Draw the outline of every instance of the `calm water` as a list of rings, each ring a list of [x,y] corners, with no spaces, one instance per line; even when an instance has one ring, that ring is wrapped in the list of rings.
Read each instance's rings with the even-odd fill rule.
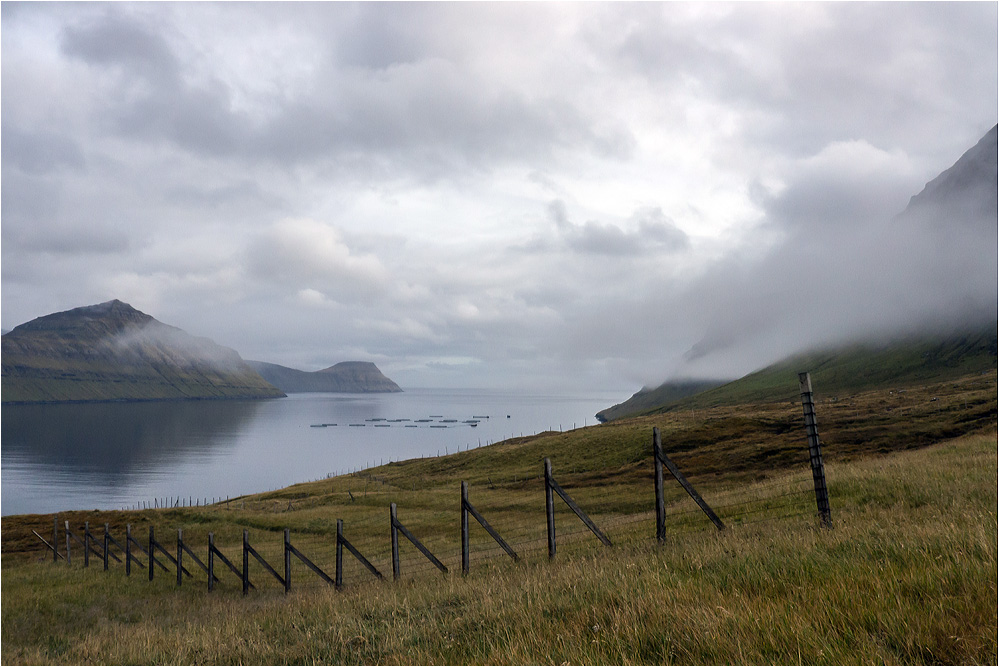
[[[454,452],[545,430],[566,430],[596,423],[594,413],[624,399],[619,393],[595,393],[579,396],[551,396],[481,390],[410,390],[400,394],[353,395],[337,394],[293,394],[287,398],[263,401],[221,401],[29,406],[3,406],[0,474],[3,514],[44,513],[73,509],[115,509],[167,497],[222,498],[264,491],[386,462]],[[479,419],[476,427],[461,422]]]

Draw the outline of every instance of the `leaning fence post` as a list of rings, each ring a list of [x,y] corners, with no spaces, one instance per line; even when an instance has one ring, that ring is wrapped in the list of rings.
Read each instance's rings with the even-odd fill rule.
[[[393,570],[393,579],[398,581],[400,574],[399,547],[398,537],[397,516],[397,508],[396,503],[390,503],[391,534],[392,564]]]
[[[248,595],[249,583],[248,571],[249,557],[248,530],[243,530],[243,558],[242,581],[243,595]]]
[[[546,504],[547,534],[549,559],[554,559],[556,552],[553,493],[551,463],[549,458],[544,458],[544,465],[545,489]]]
[[[284,531],[284,556],[285,576],[284,580],[285,586],[285,593],[290,592],[291,586],[291,556],[290,533],[290,529],[286,528]]]
[[[807,439],[818,513],[824,526],[831,527],[831,515],[820,442],[818,435],[813,393],[810,376],[808,372],[799,373],[800,389]]]
[[[343,519],[337,519],[336,528],[336,544],[335,551],[336,561],[335,584],[335,588],[340,589],[343,583]]]
[[[461,533],[462,555],[462,573],[467,574],[470,568],[469,557],[469,533],[468,512],[467,508],[468,500],[468,490],[466,481],[461,481]]]
[[[656,521],[656,538],[661,543],[665,541],[665,506],[663,486],[663,466],[662,462],[661,437],[658,427],[653,427],[653,452],[655,483]]]
[[[208,535],[208,591],[212,592],[214,588],[214,553],[215,549],[214,544],[214,534],[210,532]]]

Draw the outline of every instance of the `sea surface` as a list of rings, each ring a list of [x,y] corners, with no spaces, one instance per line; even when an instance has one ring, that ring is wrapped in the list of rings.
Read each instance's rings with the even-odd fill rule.
[[[294,394],[282,399],[250,401],[211,401],[2,406],[0,451],[0,513],[7,515],[85,509],[117,509],[167,504],[206,502],[272,490],[393,461],[448,454],[546,430],[565,431],[596,423],[595,413],[627,398],[619,393],[595,392],[578,395],[544,395],[494,390],[410,389],[398,394]]]

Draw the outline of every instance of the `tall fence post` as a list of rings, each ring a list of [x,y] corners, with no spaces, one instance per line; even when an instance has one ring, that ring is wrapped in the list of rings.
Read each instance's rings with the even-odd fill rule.
[[[132,559],[131,552],[131,545],[132,541],[131,534],[131,524],[126,524],[126,537],[125,550],[126,576],[130,576],[131,572],[131,563]]]
[[[179,588],[182,584],[183,567],[182,563],[183,553],[183,533],[182,529],[178,529],[177,534],[177,585]]]
[[[340,589],[343,584],[343,519],[337,519],[336,526],[336,541],[335,556],[336,560],[335,581],[335,588]]]
[[[548,549],[549,559],[554,559],[556,552],[554,512],[554,500],[553,496],[551,464],[550,459],[544,458],[544,465],[545,489]]]
[[[467,574],[470,568],[470,564],[469,560],[470,554],[468,512],[467,508],[468,500],[468,491],[466,481],[461,481],[461,535],[462,557],[462,573]]]
[[[656,539],[661,543],[665,541],[665,506],[663,485],[664,481],[662,458],[661,437],[658,427],[653,427],[653,453],[654,467],[656,514]]]
[[[109,566],[108,558],[108,554],[110,543],[109,524],[105,522],[104,527],[104,542],[103,561],[103,565],[104,571],[107,571]]]
[[[85,522],[84,541],[84,568],[90,567],[89,566],[90,538],[89,521]]]
[[[244,529],[243,534],[242,575],[242,588],[244,596],[248,594],[249,586],[248,566],[249,562],[248,530]]]
[[[289,593],[291,588],[291,558],[290,529],[286,528],[284,531],[284,559],[285,575],[284,579],[285,587],[285,594]]]
[[[818,434],[813,394],[810,376],[809,372],[801,372],[799,376],[799,383],[811,466],[818,513],[824,526],[831,527],[831,516],[828,493],[821,450],[821,445]]]
[[[211,531],[208,535],[208,591],[211,592],[214,590],[214,584],[215,580],[214,573],[215,550],[214,545],[214,535]]]
[[[155,555],[154,545],[155,547],[154,527],[150,524],[149,531],[148,558],[149,559],[148,570],[148,577],[149,581],[153,581],[154,577]]]
[[[70,548],[71,544],[70,539],[70,534],[69,521],[67,520],[64,525],[65,529],[66,539],[66,557],[67,565],[71,565],[71,557]]]
[[[392,564],[393,570],[393,580],[398,580],[400,575],[399,546],[398,536],[397,511],[396,503],[390,503],[391,534]]]
[[[58,515],[54,515],[53,540],[53,563],[57,562],[58,556]]]

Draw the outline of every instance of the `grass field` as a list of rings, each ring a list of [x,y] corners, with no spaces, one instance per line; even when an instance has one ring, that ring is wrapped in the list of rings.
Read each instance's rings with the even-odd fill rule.
[[[51,515],[3,518],[2,662],[6,663],[265,663],[534,664],[807,663],[997,663],[997,491],[996,378],[993,372],[922,387],[827,398],[817,405],[835,526],[824,530],[816,524],[799,406],[790,403],[756,404],[680,412],[513,440],[451,456],[390,464],[361,474],[313,482],[216,506],[140,512],[65,513],[72,525],[110,523],[117,536],[129,522],[142,540],[151,524],[164,543],[176,528],[200,546],[211,530],[229,552],[248,527],[257,546],[275,566],[283,528],[310,557],[323,551],[329,568],[330,538],[340,517],[351,540],[391,577],[385,559],[389,502],[398,502],[400,519],[450,566],[442,575],[405,544],[402,581],[376,581],[353,564],[342,591],[334,591],[297,565],[291,595],[251,565],[257,589],[244,598],[231,574],[209,595],[202,580],[177,589],[173,575],[125,577],[122,568],[82,570],[77,549],[73,566],[54,565],[29,530],[51,535]],[[721,533],[671,484],[665,544],[654,541],[649,444],[652,425],[661,428],[666,451],[728,525]],[[556,477],[613,540],[614,548],[602,547],[560,506],[558,557],[547,562],[540,461],[550,456]],[[523,556],[515,564],[476,529],[472,572],[463,578],[457,565],[458,483],[469,481],[471,500]]]

